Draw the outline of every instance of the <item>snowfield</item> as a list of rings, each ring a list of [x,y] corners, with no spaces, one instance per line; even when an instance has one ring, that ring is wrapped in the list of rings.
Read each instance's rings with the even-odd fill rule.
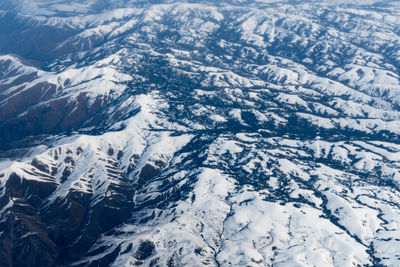
[[[284,1],[278,0],[199,2],[120,0],[98,1],[5,1],[0,5],[0,33],[0,266],[341,266],[400,266],[400,10],[397,1]]]

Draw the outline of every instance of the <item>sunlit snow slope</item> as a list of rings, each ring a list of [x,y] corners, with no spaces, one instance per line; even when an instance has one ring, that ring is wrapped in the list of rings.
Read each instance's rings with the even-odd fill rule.
[[[341,266],[400,266],[400,3],[395,1],[238,1],[151,1],[115,0],[53,1],[4,0],[0,5],[0,266]]]

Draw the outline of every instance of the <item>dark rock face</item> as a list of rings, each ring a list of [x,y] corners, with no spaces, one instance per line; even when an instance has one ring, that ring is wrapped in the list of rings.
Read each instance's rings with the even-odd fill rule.
[[[56,186],[55,184],[48,182],[29,181],[12,172],[3,190],[4,194],[1,198],[1,202],[13,204],[6,213],[2,213],[2,220],[0,224],[4,234],[0,240],[2,247],[7,250],[2,251],[3,256],[0,258],[1,264],[5,266],[25,266],[39,266],[42,264],[53,266],[55,263],[57,252],[57,247],[53,240],[49,237],[47,230],[47,225],[38,215],[40,210],[41,200],[49,196]],[[2,207],[7,207],[7,204]]]
[[[15,96],[7,100],[7,104],[0,110],[0,137],[3,141],[0,146],[0,148],[8,149],[12,148],[12,141],[17,141],[30,136],[36,136],[44,134],[51,134],[62,133],[76,129],[82,124],[87,121],[93,116],[98,113],[101,108],[108,104],[108,100],[101,97],[97,98],[92,105],[88,103],[92,100],[83,94],[80,94],[75,101],[71,102],[69,98],[63,98],[48,102],[47,105],[37,107],[29,110],[22,116],[15,118],[15,114],[32,106],[39,102],[36,98],[42,95],[40,92],[35,92],[35,87]],[[17,106],[19,110],[12,110]],[[42,91],[41,85],[37,85]],[[55,89],[50,85],[45,85],[49,87]],[[43,97],[40,101],[43,101]]]
[[[0,262],[1,266],[63,266],[78,260],[80,255],[85,254],[101,234],[105,233],[129,218],[133,204],[133,191],[129,183],[122,183],[108,188],[110,197],[104,197],[93,204],[92,195],[70,190],[65,197],[57,199],[48,205],[48,198],[60,185],[54,182],[29,180],[12,172],[3,190],[4,194],[0,200],[1,204],[7,211],[2,214],[0,226],[2,237],[0,241],[0,246],[5,249],[1,251]],[[49,167],[35,159],[31,164],[42,171],[47,171]],[[49,175],[45,178],[49,180],[55,179]],[[10,208],[6,207],[10,204]]]

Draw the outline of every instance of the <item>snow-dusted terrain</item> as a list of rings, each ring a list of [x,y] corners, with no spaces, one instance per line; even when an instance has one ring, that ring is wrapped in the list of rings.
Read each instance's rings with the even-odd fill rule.
[[[400,266],[400,3],[396,1],[332,1],[234,0],[216,1],[66,0],[2,0],[0,7],[0,266],[348,266]]]

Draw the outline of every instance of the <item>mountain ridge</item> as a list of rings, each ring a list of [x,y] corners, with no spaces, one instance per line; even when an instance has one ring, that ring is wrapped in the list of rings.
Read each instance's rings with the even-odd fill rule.
[[[5,2],[0,6],[7,14],[15,12],[7,23],[17,21],[22,30],[15,35],[31,52],[20,53],[17,47],[12,47],[13,37],[0,48],[0,52],[19,56],[0,56],[0,159],[0,211],[1,247],[0,264],[7,266],[183,266],[395,266],[400,262],[398,228],[400,220],[400,199],[399,142],[400,38],[397,25],[400,19],[396,1],[382,7],[379,1],[331,2],[257,1],[246,7],[246,1],[203,2],[199,4],[167,2],[113,1],[101,11],[80,8],[82,14],[71,16],[58,0],[43,9],[51,13],[41,14],[38,8],[21,10],[17,1],[14,12]],[[38,68],[22,60],[27,55],[43,64]],[[47,40],[45,53],[35,48],[40,40]],[[10,33],[0,27],[0,40]],[[94,2],[71,3],[71,8]],[[58,38],[45,39],[54,31]]]

